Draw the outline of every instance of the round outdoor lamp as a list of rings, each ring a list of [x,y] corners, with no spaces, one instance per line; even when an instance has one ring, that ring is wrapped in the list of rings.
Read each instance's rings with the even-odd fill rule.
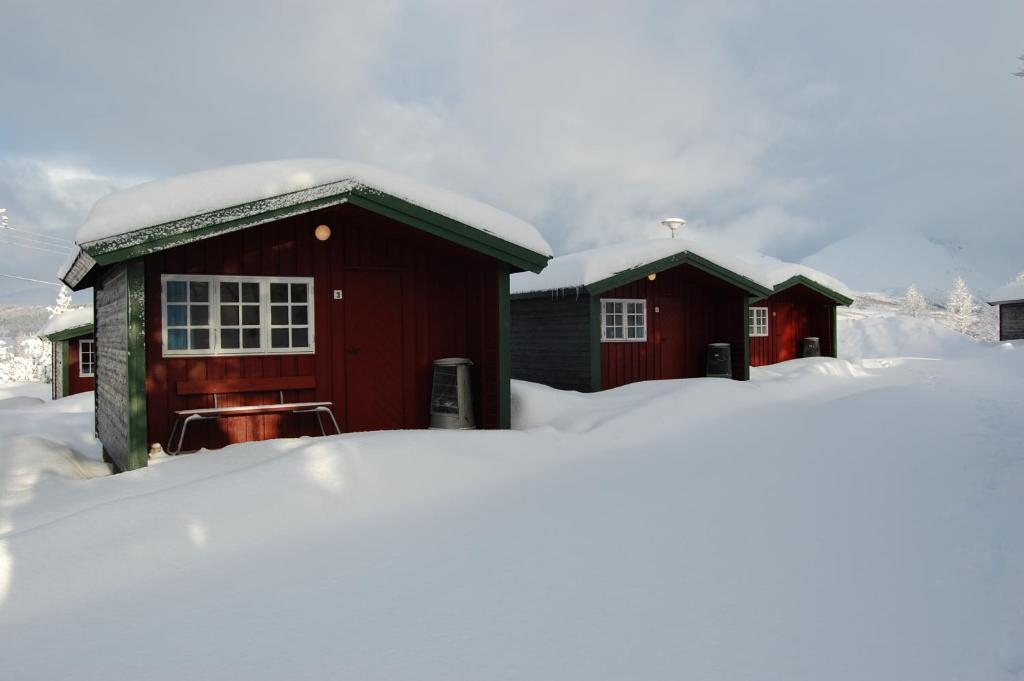
[[[316,227],[314,231],[314,235],[316,239],[322,241],[326,241],[331,235],[331,228],[325,224],[321,224]]]
[[[657,275],[657,273],[651,273],[647,277],[649,281],[653,281],[656,279]]]

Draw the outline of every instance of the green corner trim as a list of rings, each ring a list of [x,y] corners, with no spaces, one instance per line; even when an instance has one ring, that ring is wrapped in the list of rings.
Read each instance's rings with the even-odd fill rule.
[[[590,386],[593,392],[601,392],[603,385],[602,378],[601,349],[601,318],[600,299],[595,295],[589,295],[589,332]]]
[[[748,278],[692,253],[682,252],[650,263],[623,271],[602,280],[589,284],[585,288],[592,295],[598,295],[653,273],[657,273],[682,265],[689,265],[736,286],[749,293],[761,296],[769,296],[773,291],[753,281]]]
[[[70,346],[70,340],[64,339],[57,341],[61,343],[62,363],[62,369],[61,384],[62,386],[61,397],[68,397],[70,390],[70,368],[69,364]]]
[[[89,323],[80,326],[53,333],[43,337],[52,342],[67,340],[82,336],[91,335],[94,333],[94,323]]]
[[[743,361],[744,371],[743,380],[750,380],[750,319],[749,315],[750,301],[748,297],[744,295],[743,316],[744,342],[743,352],[744,354],[744,363]]]
[[[846,306],[854,303],[853,299],[846,296],[802,275],[796,275],[775,286],[773,291],[776,293],[797,285],[802,285],[832,300],[838,304]]]
[[[549,256],[512,243],[492,234],[382,192],[347,182],[341,182],[225,208],[201,215],[139,229],[117,237],[93,241],[83,246],[81,250],[95,262],[85,262],[73,276],[69,273],[68,278],[78,287],[88,282],[91,269],[138,258],[154,252],[345,203],[353,204],[494,257],[519,269],[539,272],[548,264]],[[294,202],[288,205],[281,206],[281,200]]]
[[[499,427],[503,429],[511,429],[511,325],[510,274],[508,265],[500,262],[498,272],[498,296],[499,340]]]
[[[145,339],[145,317],[144,262],[140,259],[127,263],[127,349],[128,359],[127,374],[128,406],[128,470],[146,466],[148,462]]]
[[[838,358],[838,335],[837,312],[837,307],[833,306],[832,309],[831,321],[832,329],[832,355],[834,358]]]

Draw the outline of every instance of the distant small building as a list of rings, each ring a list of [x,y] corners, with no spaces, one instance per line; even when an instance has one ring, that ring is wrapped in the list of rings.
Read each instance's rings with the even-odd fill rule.
[[[999,312],[999,341],[1024,339],[1024,281],[1017,281],[1006,285],[992,292],[988,299],[989,305],[998,306]]]
[[[755,265],[684,239],[654,239],[620,243],[554,258],[541,274],[523,273],[512,276],[512,378],[586,392],[608,389],[639,381],[707,376],[709,345],[729,345],[732,378],[745,381],[749,376],[747,321],[749,302],[772,295],[772,284]]]
[[[823,273],[805,266],[787,263],[765,256],[747,255],[743,257],[758,267],[772,284],[773,292],[770,296],[749,302],[750,366],[764,366],[802,357],[804,340],[817,337],[821,356],[838,357],[837,306],[849,305],[853,302],[850,292],[843,283]]]
[[[47,322],[38,333],[39,337],[52,342],[52,370],[51,379],[53,400],[79,393],[95,390],[96,349],[94,333],[94,319],[92,306],[87,306],[57,314]]]

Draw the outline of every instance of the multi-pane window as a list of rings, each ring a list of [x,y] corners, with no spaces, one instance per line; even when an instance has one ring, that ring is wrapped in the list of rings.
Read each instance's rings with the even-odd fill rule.
[[[642,299],[601,299],[602,321],[602,341],[611,342],[641,342],[646,341],[646,301]]]
[[[283,277],[276,278],[217,276],[163,275],[164,313],[164,355],[225,355],[297,352],[311,352],[313,348],[313,282],[311,278]]]
[[[95,372],[95,344],[94,339],[79,339],[79,373],[80,377],[93,377]]]
[[[309,346],[309,300],[307,283],[270,283],[270,339],[272,348],[305,348]]]
[[[749,335],[752,337],[763,337],[768,335],[768,307],[749,307]]]

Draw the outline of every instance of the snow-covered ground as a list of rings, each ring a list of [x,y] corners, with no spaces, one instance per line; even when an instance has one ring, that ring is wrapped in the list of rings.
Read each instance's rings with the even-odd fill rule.
[[[1012,679],[1024,672],[1024,389],[1024,344],[976,343],[935,330],[921,343],[896,342],[933,322],[878,314],[843,320],[842,347],[855,360],[809,359],[756,369],[750,382],[698,379],[637,384],[594,395],[561,392],[525,382],[514,384],[515,432],[377,432],[249,444],[181,457],[128,474],[87,479],[66,469],[41,473],[10,497],[9,464],[0,467],[0,677],[14,679],[322,679],[728,679],[733,680]],[[55,404],[19,403],[0,411],[0,462],[24,460],[19,438],[42,438],[85,459],[95,456],[87,400],[76,396]]]

